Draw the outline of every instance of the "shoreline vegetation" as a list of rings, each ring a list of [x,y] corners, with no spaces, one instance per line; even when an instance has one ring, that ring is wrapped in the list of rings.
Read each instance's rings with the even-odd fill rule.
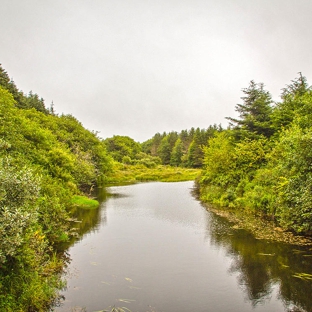
[[[259,238],[280,240],[292,244],[307,244],[312,234],[312,175],[311,171],[312,155],[312,89],[301,74],[283,89],[280,102],[273,103],[269,92],[264,89],[264,85],[251,81],[248,88],[243,89],[242,104],[237,104],[238,119],[228,117],[230,124],[226,130],[216,124],[205,129],[193,128],[187,130],[157,133],[150,139],[142,143],[136,142],[129,137],[116,135],[111,138],[102,139],[94,132],[88,130],[72,115],[56,114],[53,102],[48,109],[43,99],[31,91],[27,94],[20,91],[0,64],[0,288],[0,311],[48,311],[59,299],[59,292],[66,285],[61,275],[66,265],[66,257],[59,251],[58,245],[73,240],[72,217],[73,206],[83,209],[96,209],[100,206],[94,192],[98,189],[111,185],[152,181],[170,182],[196,180],[200,200],[216,213],[227,217],[237,229],[244,228],[253,232]],[[261,228],[271,229],[267,235]],[[256,216],[252,222],[246,216]]]
[[[240,209],[230,209],[226,207],[215,206],[205,201],[201,200],[200,195],[201,196],[199,180],[200,176],[199,175],[195,181],[195,184],[193,190],[193,196],[200,200],[203,206],[209,211],[227,220],[232,224],[232,228],[238,230],[242,229],[247,231],[251,233],[256,239],[272,241],[289,244],[291,245],[312,246],[312,237],[310,236],[299,235],[293,232],[284,229],[279,226],[274,220],[266,219],[264,216],[256,215],[253,213],[242,208]]]
[[[247,231],[251,233],[256,239],[272,241],[294,245],[308,246],[312,246],[312,238],[309,236],[297,235],[294,233],[284,229],[275,224],[273,220],[265,220],[263,217],[250,214],[246,214],[246,212],[242,211],[224,209],[220,208],[216,208],[206,203],[203,203],[206,209],[226,219],[233,224],[232,227],[237,230],[242,229]]]
[[[153,168],[148,168],[143,165],[130,165],[118,163],[115,163],[113,167],[114,168],[113,172],[107,179],[105,185],[108,186],[113,185],[117,185],[123,183],[128,183],[147,182],[151,181],[170,182],[177,182],[195,180],[200,173],[200,169],[189,168],[175,167],[162,165],[158,165]]]
[[[312,89],[301,74],[284,88],[281,97],[281,102],[273,103],[270,93],[264,89],[264,85],[251,81],[249,87],[243,90],[242,104],[236,104],[236,110],[239,114],[239,119],[229,118],[230,126],[227,130],[217,133],[204,148],[203,169],[199,179],[200,199],[213,207],[244,214],[257,216],[259,220],[272,220],[276,228],[296,235],[311,237],[312,231],[312,195],[311,191],[312,183],[311,165],[312,159]]]
[[[74,195],[71,200],[71,204],[76,207],[83,209],[98,209],[100,204],[98,200],[90,198],[86,196],[78,195]]]

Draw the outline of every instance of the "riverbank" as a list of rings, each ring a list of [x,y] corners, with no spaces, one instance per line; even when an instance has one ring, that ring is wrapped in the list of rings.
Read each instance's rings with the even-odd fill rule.
[[[105,184],[108,185],[114,185],[124,183],[149,182],[147,181],[172,182],[177,182],[194,180],[200,173],[200,169],[167,166],[159,165],[153,168],[148,168],[143,165],[131,165],[116,163],[114,165],[112,174],[106,179]]]
[[[256,239],[262,239],[285,243],[290,244],[306,246],[312,245],[312,237],[306,236],[297,235],[289,231],[287,231],[276,225],[274,221],[264,219],[263,217],[252,214],[244,210],[240,210],[228,208],[216,207],[204,201],[200,197],[200,190],[199,185],[195,182],[193,191],[193,195],[201,202],[206,209],[226,219],[232,223],[234,229],[243,229],[248,231],[252,233]]]
[[[242,229],[246,230],[250,232],[254,235],[256,239],[261,239],[274,241],[279,242],[283,242],[289,244],[307,246],[312,245],[312,238],[309,237],[296,235],[289,231],[285,231],[280,227],[275,225],[273,221],[269,221],[264,219],[259,216],[254,216],[243,211],[226,210],[221,208],[214,208],[207,203],[203,203],[207,210],[211,211],[216,214],[225,218],[233,223],[233,229]]]

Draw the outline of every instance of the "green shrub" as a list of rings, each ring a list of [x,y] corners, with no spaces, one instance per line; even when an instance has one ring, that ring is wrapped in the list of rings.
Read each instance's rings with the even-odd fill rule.
[[[96,200],[88,198],[84,196],[75,195],[71,200],[71,204],[80,208],[87,209],[95,209],[99,207],[99,202]]]

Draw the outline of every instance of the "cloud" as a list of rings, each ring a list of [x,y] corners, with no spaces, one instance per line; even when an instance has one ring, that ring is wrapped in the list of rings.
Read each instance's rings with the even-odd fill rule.
[[[192,127],[203,128],[215,123],[228,124],[223,117],[235,115],[235,105],[240,101],[241,89],[248,86],[250,80],[264,83],[277,100],[282,88],[301,71],[309,79],[312,73],[312,66],[309,61],[311,42],[309,30],[312,23],[309,15],[312,5],[309,1],[276,0],[272,2],[264,0],[212,1],[197,0],[145,1],[141,0],[91,1],[75,0],[65,1],[30,1],[4,0],[0,14],[0,26],[5,30],[0,35],[2,46],[0,53],[0,62],[14,79],[18,87],[27,93],[31,89],[45,99],[47,106],[53,101],[57,112],[75,115],[89,130],[100,131],[100,136],[109,137],[115,134],[129,135],[136,140],[144,141],[157,132],[186,129]]]

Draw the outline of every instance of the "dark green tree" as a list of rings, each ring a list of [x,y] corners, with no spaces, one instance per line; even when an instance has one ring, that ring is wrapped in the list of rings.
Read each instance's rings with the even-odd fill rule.
[[[169,136],[165,136],[161,141],[157,151],[158,156],[161,158],[162,162],[162,164],[167,165],[171,164],[170,163],[171,153],[171,146],[169,140]]]
[[[28,109],[33,108],[46,114],[50,113],[49,112],[46,108],[44,104],[44,100],[41,98],[36,94],[34,94],[31,90],[28,95],[29,96],[24,95],[24,93],[18,89],[13,80],[9,78],[9,76],[6,71],[2,68],[1,63],[0,65],[0,86],[1,86],[7,90],[12,94],[15,101],[16,101],[15,105],[19,108]]]
[[[198,128],[195,131],[192,142],[189,146],[188,153],[188,166],[190,167],[197,168],[202,167],[203,163],[204,154],[203,147],[207,145],[208,139],[208,138],[213,137],[214,134],[217,130],[212,126],[210,126],[207,130]]]
[[[171,132],[169,132],[168,137],[168,141],[170,145],[171,149],[172,150],[175,144],[175,143],[179,136],[177,132],[173,131]]]
[[[253,81],[251,81],[248,88],[245,88],[242,90],[245,96],[241,97],[243,104],[236,104],[236,110],[239,115],[238,119],[230,117],[226,117],[230,121],[230,125],[233,129],[238,139],[246,138],[250,138],[252,139],[257,138],[262,135],[262,136],[269,137],[273,134],[274,130],[272,124],[271,116],[272,112],[272,99],[270,93],[264,89],[263,83],[256,83]]]
[[[153,156],[158,156],[157,151],[161,141],[161,140],[167,135],[165,131],[163,134],[157,133],[153,136],[153,138],[146,141],[141,144],[142,147],[142,151]]]
[[[170,165],[175,166],[180,166],[182,161],[183,151],[183,144],[181,139],[179,137],[176,141],[172,151],[170,161]]]
[[[306,78],[299,72],[299,77],[295,79],[288,85],[284,88],[281,97],[282,101],[276,104],[273,112],[272,117],[276,131],[286,127],[291,124],[291,123],[297,115],[304,116],[311,114],[311,87],[309,87]]]
[[[301,96],[307,92],[310,88],[307,82],[307,80],[305,76],[304,77],[300,71],[299,73],[299,77],[291,81],[291,84],[287,85],[286,86],[286,87],[282,89],[282,94],[281,98],[284,100],[289,99],[287,98],[292,98],[296,97]]]
[[[27,108],[35,108],[36,110],[44,113],[47,114],[49,113],[49,110],[46,109],[43,98],[39,98],[38,94],[34,93],[31,90],[26,98],[26,101],[25,101]]]
[[[188,150],[188,148],[192,140],[192,137],[190,137],[189,132],[188,130],[182,130],[179,135],[179,137],[181,140],[183,147],[183,154],[186,154]]]

